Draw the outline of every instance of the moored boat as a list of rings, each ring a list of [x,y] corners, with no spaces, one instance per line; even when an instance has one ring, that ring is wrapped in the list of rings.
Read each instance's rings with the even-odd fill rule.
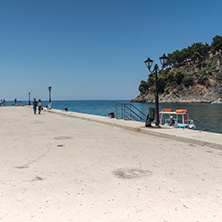
[[[215,101],[211,102],[211,104],[222,104],[222,101],[220,100]]]
[[[189,119],[189,110],[185,109],[179,109],[174,111],[173,109],[164,109],[158,113],[161,115],[159,117],[160,121],[160,125],[168,125],[169,121],[172,116],[175,122],[174,127],[179,128],[185,128],[194,129],[197,127],[194,124],[193,120]]]

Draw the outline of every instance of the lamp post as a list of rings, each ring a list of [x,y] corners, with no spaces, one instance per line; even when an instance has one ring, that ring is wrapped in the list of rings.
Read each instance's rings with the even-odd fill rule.
[[[51,91],[52,87],[50,86],[48,87],[49,93],[49,103],[51,103]]]
[[[153,60],[151,60],[148,56],[148,58],[145,62],[145,63],[147,67],[150,72],[155,72],[155,123],[156,127],[159,127],[159,103],[158,98],[157,81],[157,76],[159,69],[158,65],[156,63],[153,70],[151,70],[152,64],[153,64]],[[162,68],[163,70],[166,65],[168,59],[165,54],[162,54],[164,55],[159,58],[162,66]]]
[[[29,100],[28,105],[31,105],[30,96],[31,93],[29,91],[28,96],[29,94]]]

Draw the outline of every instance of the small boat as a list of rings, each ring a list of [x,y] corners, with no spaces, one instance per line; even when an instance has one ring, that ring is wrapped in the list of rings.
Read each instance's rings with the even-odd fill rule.
[[[210,103],[212,104],[222,104],[222,101],[218,100],[219,101],[214,101]]]
[[[171,116],[172,116],[175,122],[174,127],[177,128],[181,128],[196,129],[196,127],[193,120],[189,119],[189,110],[184,109],[180,109],[173,111],[173,109],[164,109],[158,113],[161,115],[159,115],[160,125],[168,125]]]

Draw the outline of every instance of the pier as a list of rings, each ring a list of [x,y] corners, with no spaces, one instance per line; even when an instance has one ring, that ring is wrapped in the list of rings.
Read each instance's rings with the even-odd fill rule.
[[[170,221],[170,222],[189,221],[222,221],[222,160],[222,134],[170,128],[171,127],[153,128],[145,128],[143,123],[58,110],[43,111],[41,115],[34,115],[31,107],[0,107],[0,114],[0,165],[1,169],[0,186],[0,221],[7,222],[15,222],[19,221],[28,222],[48,221],[59,222],[63,221],[102,222]]]

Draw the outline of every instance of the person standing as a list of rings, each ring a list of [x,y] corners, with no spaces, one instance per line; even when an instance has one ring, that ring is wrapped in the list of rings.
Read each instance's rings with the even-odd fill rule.
[[[15,97],[14,104],[15,105],[17,105],[17,99]]]
[[[35,97],[33,103],[33,109],[35,115],[36,113],[36,111],[37,105],[38,104]]]
[[[5,107],[5,99],[3,99],[3,104]]]
[[[42,102],[39,98],[38,103],[38,113],[41,114],[42,104]]]

